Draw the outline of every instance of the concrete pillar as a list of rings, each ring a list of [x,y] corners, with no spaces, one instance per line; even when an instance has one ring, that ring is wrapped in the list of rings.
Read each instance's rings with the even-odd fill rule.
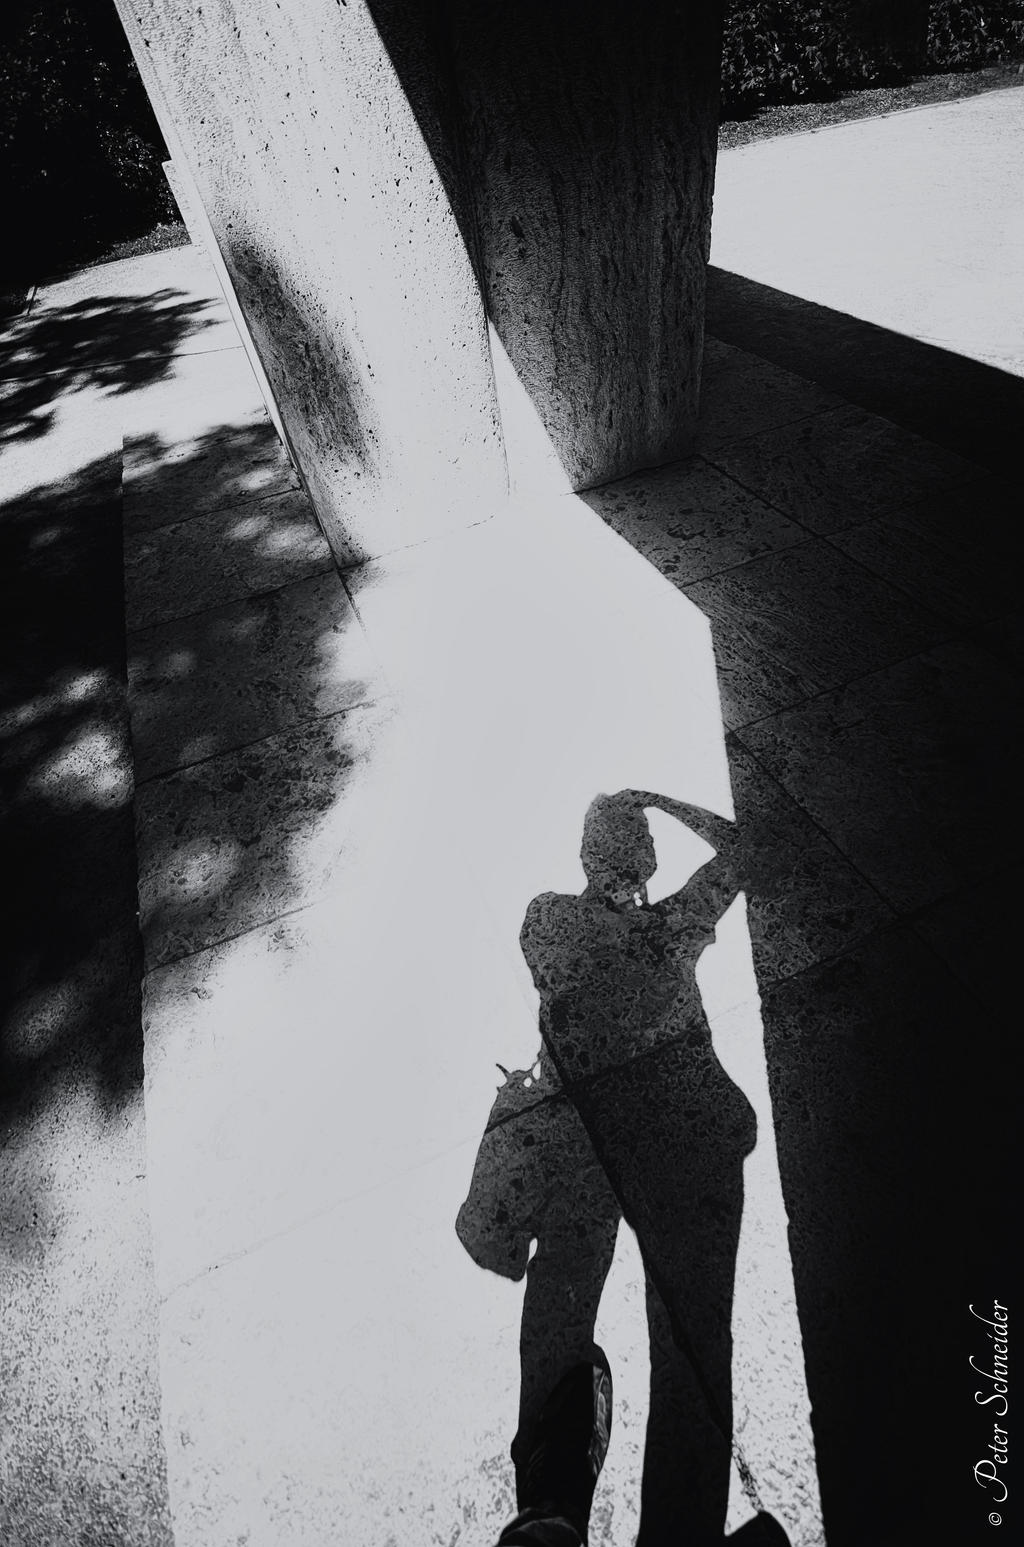
[[[506,475],[482,301],[442,184],[363,0],[287,0],[205,0],[117,0],[119,11],[174,159],[185,161],[193,177],[279,408],[292,452],[335,553],[344,562],[391,550],[484,518],[505,495]]]
[[[116,0],[175,157],[189,164],[274,393],[296,459],[336,554],[347,560],[377,554],[486,517],[504,494],[506,471],[486,325],[490,321],[572,485],[578,488],[685,455],[694,440],[716,135],[720,29],[717,5],[646,0],[625,15],[608,0],[525,0],[513,10],[456,0],[250,0]]]
[[[692,450],[696,425],[717,130],[721,42],[720,8],[711,0],[640,0],[627,9],[609,0],[523,0],[512,10],[468,0],[443,0],[448,15],[455,78],[488,313],[520,380],[525,385],[574,488],[578,489],[679,458]]]

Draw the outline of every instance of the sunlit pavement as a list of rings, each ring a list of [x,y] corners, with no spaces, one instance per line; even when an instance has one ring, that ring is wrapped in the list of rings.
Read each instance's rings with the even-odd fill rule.
[[[718,160],[711,262],[719,267],[853,317],[1019,375],[1024,373],[1024,314],[1020,262],[1024,241],[1024,212],[1020,170],[1024,154],[1024,90],[1016,87],[957,101],[775,139],[723,152]]]
[[[736,818],[758,860],[759,885],[728,910],[699,976],[718,1058],[756,1110],[759,1143],[748,1161],[733,1313],[735,1434],[730,1530],[762,1504],[802,1543],[871,1541],[912,1540],[928,1502],[901,1490],[896,1456],[907,1417],[886,1393],[912,1388],[916,1412],[950,1409],[950,1388],[921,1349],[950,1336],[945,1321],[991,1290],[981,1178],[994,1152],[969,1113],[992,1098],[982,1070],[963,1054],[964,1029],[982,1026],[1000,1056],[992,1010],[1012,879],[1005,843],[1004,713],[1015,686],[1015,599],[1006,564],[1012,492],[980,454],[975,460],[759,356],[755,342],[707,345],[704,429],[697,459],[583,496],[533,489],[468,531],[337,574],[265,415],[202,258],[188,249],[95,271],[35,299],[36,309],[159,291],[178,319],[153,337],[154,367],[127,366],[132,334],[83,362],[76,388],[49,405],[13,390],[26,423],[54,409],[50,433],[12,446],[13,493],[75,476],[103,450],[121,455],[140,920],[144,946],[145,1178],[152,1238],[116,1255],[143,1119],[129,1091],[115,1121],[136,1147],[121,1155],[93,1072],[66,1060],[60,1124],[41,1093],[16,1132],[4,1207],[46,1175],[65,1212],[19,1226],[34,1261],[68,1263],[89,1236],[89,1317],[62,1323],[66,1281],[14,1291],[9,1344],[71,1370],[93,1346],[103,1371],[85,1396],[65,1391],[42,1417],[25,1396],[8,1465],[23,1489],[32,1454],[65,1428],[101,1433],[108,1388],[142,1393],[155,1338],[173,1540],[185,1544],[490,1542],[514,1508],[508,1447],[517,1423],[522,1284],[476,1267],[454,1231],[503,1065],[527,1088],[539,1047],[536,994],[517,942],[528,903],[542,891],[579,892],[582,817],[595,793],[630,788],[660,792]],[[615,1432],[591,1527],[595,1547],[634,1539],[649,1381],[643,1287],[636,1245],[623,1227],[596,1329],[616,1375]],[[155,1464],[151,1429],[86,1446],[66,1470],[85,1479],[84,1521],[102,1496],[111,1540],[169,1539],[135,1479]],[[88,752],[30,770],[56,806],[126,789]],[[652,822],[664,895],[708,852],[667,818]],[[21,712],[43,720],[83,687],[64,677],[23,691]],[[617,1157],[633,1187],[660,1166],[639,1132]],[[114,1332],[127,1285],[141,1302],[129,1332]],[[137,1463],[118,1493],[113,1458],[118,1446]]]

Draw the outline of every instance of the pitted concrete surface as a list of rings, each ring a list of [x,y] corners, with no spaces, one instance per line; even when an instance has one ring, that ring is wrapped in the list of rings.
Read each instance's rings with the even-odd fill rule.
[[[771,140],[722,152],[717,165],[711,259],[717,267],[896,332],[1020,375],[1024,374],[1024,296],[1020,262],[1024,235],[1024,89],[1017,87],[972,98]]]

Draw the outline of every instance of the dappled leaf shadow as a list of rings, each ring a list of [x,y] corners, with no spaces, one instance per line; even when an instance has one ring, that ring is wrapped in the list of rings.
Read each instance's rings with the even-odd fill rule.
[[[329,841],[321,854],[312,838],[331,822],[344,824],[338,801],[356,763],[366,753],[370,734],[367,709],[377,690],[359,629],[314,516],[265,420],[215,428],[168,460],[153,436],[125,443],[126,560],[129,578],[129,657],[140,835],[140,895],[149,966],[166,963],[249,930],[309,900],[327,883],[336,852]]]
[[[53,424],[54,406],[60,398],[91,388],[107,394],[125,394],[154,384],[169,375],[176,350],[184,338],[212,325],[215,319],[204,314],[217,304],[208,299],[187,299],[184,293],[167,287],[152,294],[92,296],[64,305],[44,306],[8,323],[0,349],[0,382],[9,383],[0,397],[0,442],[43,438]]]
[[[143,1115],[143,949],[139,931],[132,750],[128,729],[122,538],[122,457],[97,458],[70,476],[0,505],[0,607],[5,645],[0,683],[0,776],[3,782],[4,974],[0,1021],[0,1277],[4,1279],[5,1516],[20,1541],[45,1526],[48,1540],[170,1542],[157,1361],[158,1305],[150,1231],[146,1136]],[[165,796],[172,820],[163,837],[144,847],[168,900],[192,846],[229,858],[203,898],[223,937],[260,921],[268,906],[288,909],[305,872],[292,847],[331,806],[356,760],[343,715],[295,728],[265,782],[278,803],[273,815],[246,798],[266,742],[200,766],[218,773],[214,801],[190,800],[190,770],[149,782]],[[216,544],[189,553],[207,506],[230,526],[233,562],[249,590],[273,596],[291,576],[274,533],[281,500],[301,501],[290,466],[268,424],[249,420],[173,448],[152,437],[134,448],[145,510],[183,516],[149,569],[156,596],[168,554],[214,583]],[[198,711],[165,728],[161,742],[173,766],[209,728]],[[320,621],[313,606],[306,615],[308,652],[294,657],[298,678],[315,677],[325,664],[318,642],[339,620]],[[326,725],[333,729],[315,767],[301,766]],[[307,562],[323,551],[307,534],[296,546]],[[178,892],[176,922],[194,923]],[[177,605],[189,606],[187,585],[174,591]],[[294,511],[282,527],[294,537],[299,522]],[[195,931],[180,950],[196,948]]]
[[[283,457],[279,436],[261,409],[240,422],[213,428],[190,442],[168,445],[154,432],[129,438],[124,447],[124,471],[129,509],[125,541],[135,543],[145,534],[214,510],[299,488],[298,480]]]
[[[142,1076],[141,977],[132,751],[128,729],[120,458],[108,456],[54,487],[43,485],[0,508],[0,541],[10,662],[0,680],[0,754],[7,800],[7,884],[15,905],[7,941],[11,963],[1,1040],[3,1117],[14,1125],[52,1098],[65,1081],[90,1085],[110,1115],[138,1088]],[[325,573],[323,544],[305,507],[308,532],[298,552],[313,587],[303,592],[306,635],[274,672],[275,642],[260,636],[260,620],[289,590],[288,553],[269,539],[265,514],[285,496],[301,502],[287,459],[268,425],[252,421],[217,427],[167,459],[169,492],[161,490],[161,447],[156,437],[135,448],[147,511],[188,513],[174,498],[201,487],[201,504],[233,521],[235,555],[244,544],[247,597],[191,618],[185,629],[218,639],[225,628],[234,633],[240,679],[251,643],[251,723],[223,737],[233,709],[229,679],[222,713],[200,694],[189,709],[186,662],[172,717],[158,694],[147,705],[146,734],[158,736],[164,771],[138,792],[168,810],[170,826],[152,841],[147,876],[174,894],[174,870],[190,848],[232,857],[204,894],[204,918],[217,939],[291,906],[303,882],[289,856],[312,822],[328,813],[358,754],[348,743],[343,716],[318,699],[324,670],[337,668],[341,636],[353,620],[334,572]],[[172,618],[140,635],[166,659],[174,650]],[[194,901],[179,897],[178,930],[195,914]],[[207,802],[194,791],[210,773],[217,789]],[[210,731],[220,760],[196,745]],[[174,528],[182,548],[191,540],[187,523]],[[362,700],[364,684],[356,674],[349,697]],[[279,843],[265,845],[267,823],[276,827]],[[293,708],[272,719],[283,693]],[[273,731],[285,737],[280,756],[274,756]],[[237,503],[245,485],[254,485],[256,497]],[[183,769],[200,756],[201,770]]]
[[[141,1075],[138,1029],[138,943],[136,930],[130,758],[124,697],[119,459],[109,456],[91,464],[65,485],[37,488],[17,502],[0,507],[0,526],[5,622],[11,647],[0,690],[0,751],[7,806],[7,879],[11,910],[7,935],[12,1019],[0,1045],[4,1106],[42,1093],[64,1063],[91,1077],[114,1103]]]

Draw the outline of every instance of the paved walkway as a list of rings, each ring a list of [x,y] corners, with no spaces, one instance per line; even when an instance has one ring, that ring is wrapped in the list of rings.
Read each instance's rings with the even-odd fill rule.
[[[25,315],[5,326],[0,358],[3,667],[0,732],[7,838],[4,872],[10,906],[0,1058],[2,1315],[3,1432],[0,1447],[0,1534],[6,1542],[105,1540],[164,1547],[171,1539],[158,1370],[158,1306],[153,1271],[143,1102],[137,876],[133,813],[134,771],[127,712],[121,492],[123,445],[180,445],[226,423],[255,459],[269,454],[278,486],[295,486],[206,261],[190,248],[93,269],[35,293]],[[272,487],[259,466],[244,471],[236,492]]]
[[[653,1412],[642,1269],[632,1232],[614,1225],[626,1201],[671,1307],[685,1323],[702,1301],[664,1203],[685,1207],[686,1135],[717,1143],[722,1089],[679,1078],[686,1029],[650,1046],[595,1047],[585,1075],[538,1052],[538,995],[518,938],[535,897],[580,893],[583,816],[598,791],[657,791],[735,819],[754,873],[700,960],[699,983],[717,1064],[747,1097],[758,1128],[744,1177],[731,1331],[736,1453],[728,1484],[730,1530],[764,1504],[802,1547],[934,1532],[973,1484],[925,1499],[906,1490],[904,1389],[930,1439],[955,1431],[961,1400],[933,1356],[963,1303],[999,1291],[991,1079],[964,1051],[964,1028],[985,1027],[987,1057],[999,1060],[999,923],[1015,884],[1004,845],[1006,708],[1018,668],[1007,529],[1013,493],[987,466],[729,343],[708,341],[701,451],[693,461],[579,497],[532,495],[465,532],[338,574],[275,440],[204,260],[188,249],[101,269],[37,295],[5,373],[22,431],[7,462],[13,497],[34,489],[24,553],[45,551],[54,509],[103,449],[122,462],[127,668],[134,755],[145,1046],[121,1044],[122,1103],[113,1105],[76,1054],[76,959],[55,966],[48,986],[54,1074],[72,1095],[21,1106],[7,1151],[5,1234],[43,1274],[14,1276],[5,1347],[19,1438],[3,1452],[12,1544],[38,1533],[38,1455],[49,1455],[52,1539],[103,1526],[109,1540],[215,1547],[347,1542],[488,1544],[513,1507],[508,1446],[518,1419],[526,1242],[540,1238],[521,1369],[527,1395],[595,1331],[616,1372],[616,1429],[591,1532],[596,1547],[635,1536],[646,1430],[652,1508],[668,1514],[724,1461],[715,1414],[656,1328]],[[54,720],[57,753],[21,748],[18,790],[90,811],[111,790],[123,810],[131,771],[97,754],[81,672],[15,686],[15,717]],[[672,895],[710,851],[656,811],[654,898]],[[39,1028],[24,993],[5,1044],[15,1070]],[[68,1319],[68,1278],[89,1290]],[[500,1079],[499,1122],[481,1145]],[[40,1359],[50,1401],[34,1406]],[[38,1218],[26,1199],[61,1202]]]
[[[712,261],[718,267],[854,317],[1020,375],[1024,373],[1024,297],[1020,261],[1024,237],[1024,89],[1017,87],[964,100],[766,141],[720,154],[716,179]]]

